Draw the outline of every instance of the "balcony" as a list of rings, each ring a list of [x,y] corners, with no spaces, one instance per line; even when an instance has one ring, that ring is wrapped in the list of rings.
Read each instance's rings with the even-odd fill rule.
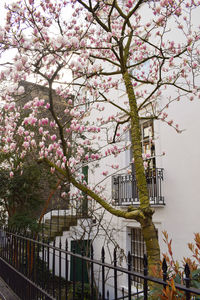
[[[139,205],[138,190],[136,182],[135,173],[129,174],[121,174],[112,176],[112,198],[114,202],[114,205],[119,206]],[[163,170],[162,168],[156,168],[147,171],[146,174],[148,188],[149,194],[150,204],[153,206],[161,206],[165,205],[164,201],[164,197],[162,193]]]

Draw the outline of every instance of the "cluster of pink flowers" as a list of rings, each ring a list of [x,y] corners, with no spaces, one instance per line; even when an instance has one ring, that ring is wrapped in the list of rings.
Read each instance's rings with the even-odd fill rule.
[[[124,121],[129,115],[129,100],[124,97],[121,103],[111,92],[120,93],[124,88],[123,80],[120,76],[120,52],[117,46],[121,43],[126,43],[127,38],[131,33],[132,42],[126,63],[132,77],[131,85],[134,89],[138,107],[146,109],[149,103],[154,115],[179,131],[179,126],[170,118],[161,105],[157,105],[168,85],[177,88],[182,85],[188,87],[189,93],[188,100],[193,101],[195,96],[200,95],[194,79],[199,72],[198,63],[199,51],[196,46],[200,38],[200,34],[196,32],[190,32],[190,13],[196,4],[192,0],[184,1],[163,0],[159,1],[149,1],[146,9],[150,9],[150,18],[154,21],[146,21],[139,9],[133,10],[137,2],[133,0],[125,0],[122,7],[123,14],[133,13],[131,19],[123,28],[124,17],[120,16],[118,9],[113,9],[111,15],[110,4],[105,1],[98,1],[97,15],[110,29],[103,32],[94,19],[94,15],[73,1],[53,1],[49,0],[39,1],[40,9],[35,9],[35,0],[29,0],[28,2],[20,1],[11,5],[8,11],[6,24],[4,28],[0,27],[0,40],[3,52],[14,48],[17,53],[7,68],[3,68],[0,74],[1,83],[9,82],[2,93],[2,98],[4,106],[0,114],[1,144],[4,153],[19,153],[22,160],[29,151],[39,154],[39,158],[47,158],[58,167],[63,169],[67,166],[72,173],[77,175],[83,163],[94,163],[105,157],[116,156],[127,149],[127,144],[123,139],[123,134],[129,130],[130,125],[126,123],[115,131],[117,123]],[[26,103],[22,109],[17,106],[14,97],[24,96],[24,87],[20,85],[20,81],[28,78],[45,85],[49,88],[55,87],[56,94],[61,97],[65,105],[62,113],[57,113],[53,120],[47,117],[42,116],[42,112],[48,110],[52,111],[57,104],[48,102],[38,96]],[[173,18],[176,25],[176,31],[182,38],[181,42],[170,37],[166,29]],[[69,5],[73,10],[71,20],[65,20],[62,9],[66,10]],[[72,80],[65,78],[66,69],[74,75]],[[111,168],[115,170],[119,169],[119,164],[110,164]],[[186,90],[179,93],[177,100],[181,99]],[[110,109],[113,101],[120,107]],[[114,133],[116,135],[115,144],[107,145],[113,142]],[[104,170],[101,175],[108,176],[108,171]],[[169,104],[174,101],[167,94]],[[109,15],[110,25],[105,21]],[[51,167],[51,173],[55,172],[55,168]],[[94,118],[93,109],[97,111]],[[109,106],[109,114],[105,113]],[[149,159],[148,154],[143,159]],[[148,162],[144,162],[146,168]],[[15,173],[11,172],[10,177]]]

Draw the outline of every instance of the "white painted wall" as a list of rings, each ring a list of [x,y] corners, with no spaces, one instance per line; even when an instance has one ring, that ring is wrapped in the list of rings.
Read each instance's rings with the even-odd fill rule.
[[[199,216],[200,210],[200,195],[199,191],[200,185],[200,178],[199,174],[200,166],[200,135],[199,131],[200,125],[200,101],[197,99],[193,101],[185,100],[172,103],[168,110],[171,119],[174,119],[174,122],[179,124],[180,129],[185,129],[180,135],[171,127],[165,123],[158,121],[155,122],[155,132],[156,138],[155,142],[156,152],[159,156],[164,151],[166,155],[157,157],[157,167],[164,168],[163,192],[166,205],[163,207],[156,207],[154,217],[155,224],[158,229],[161,252],[166,252],[166,248],[163,240],[162,231],[166,230],[172,240],[172,248],[176,259],[182,261],[183,257],[191,254],[188,249],[187,243],[192,241],[194,237],[194,233],[199,231],[200,225],[200,220]],[[132,221],[125,221],[119,218],[113,218],[113,226],[117,227],[119,233],[117,238],[121,247],[127,252],[129,242],[126,233],[128,227],[133,227],[138,226],[136,222]],[[115,159],[123,167],[127,162],[127,157],[128,153],[125,152]],[[92,177],[93,182],[99,182],[99,171],[90,174],[89,181]],[[111,177],[105,183],[107,194],[111,196]],[[105,166],[103,162],[100,170],[103,170]],[[110,219],[110,214],[107,214],[107,218]],[[111,158],[107,159],[111,163]]]
[[[194,233],[199,231],[200,225],[200,220],[199,216],[200,210],[200,198],[199,194],[200,180],[199,172],[200,168],[200,152],[199,148],[200,144],[200,136],[199,132],[200,124],[200,101],[197,99],[192,102],[185,100],[173,103],[168,109],[168,113],[179,125],[181,129],[185,129],[180,135],[172,128],[164,123],[156,121],[154,125],[156,138],[155,143],[156,153],[161,154],[164,150],[166,155],[157,157],[157,167],[164,167],[163,193],[166,205],[163,207],[155,207],[155,213],[153,218],[157,229],[158,229],[159,241],[161,248],[161,253],[166,252],[166,247],[163,241],[162,231],[166,230],[172,240],[172,247],[175,259],[182,261],[183,257],[191,254],[188,249],[187,243],[193,241]],[[130,231],[131,227],[139,227],[138,223],[134,221],[126,220],[112,216],[107,212],[104,217],[104,221],[110,222],[112,229],[114,229],[114,237],[126,255],[130,249]],[[100,168],[89,172],[89,182],[95,183],[102,179],[101,172],[105,167],[106,162],[111,164],[114,160],[109,157],[100,164]],[[101,230],[93,242],[95,258],[101,259],[101,248],[105,241],[105,232]],[[72,239],[73,231],[81,234],[81,226],[76,226],[70,232],[65,232],[61,238],[63,245],[67,237],[69,246]],[[115,159],[122,167],[128,162],[128,152],[124,152]],[[127,276],[118,276],[118,284],[120,290],[123,287],[127,288]],[[106,195],[111,198],[111,179],[110,177],[104,182],[106,190]],[[112,297],[113,289],[113,277],[112,275],[106,284],[106,289],[109,289]],[[98,285],[101,289],[101,278],[97,267],[95,270],[97,275],[96,278]],[[106,263],[111,260],[107,247],[105,247],[106,253]],[[112,243],[108,244],[111,255],[112,255],[114,247]],[[122,266],[126,267],[126,261],[122,260]],[[64,276],[65,268],[62,264],[62,273]],[[58,260],[56,266],[56,273],[58,273]],[[56,243],[59,244],[59,237]],[[93,232],[95,236],[95,228]]]
[[[166,230],[173,240],[173,246],[175,257],[180,261],[184,256],[189,254],[187,247],[187,243],[192,241],[194,237],[194,233],[200,231],[200,220],[199,216],[200,208],[200,196],[199,192],[200,182],[199,172],[200,168],[200,135],[199,131],[200,125],[200,101],[197,99],[192,102],[185,100],[172,104],[169,108],[169,114],[180,126],[180,128],[186,129],[181,134],[177,134],[175,130],[165,124],[156,124],[156,131],[159,132],[159,138],[156,142],[156,150],[161,149],[166,152],[166,155],[159,159],[158,166],[164,168],[164,180],[163,184],[166,206],[162,209],[157,209],[153,219],[160,221],[164,230]]]

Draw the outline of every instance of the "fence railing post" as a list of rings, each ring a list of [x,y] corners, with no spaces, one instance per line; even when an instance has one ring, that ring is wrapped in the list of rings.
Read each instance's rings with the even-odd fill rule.
[[[49,231],[49,235],[51,238],[52,228],[52,209],[50,212],[50,222]]]
[[[114,250],[114,268],[115,266],[114,273],[114,290],[115,298],[116,300],[118,296],[117,289],[118,289],[117,282],[117,268],[116,270],[117,266],[117,258],[116,247]]]
[[[40,238],[38,235],[37,242],[38,242],[37,247],[37,257],[36,258],[37,262],[36,267],[37,265],[37,269],[41,267],[39,266],[40,262],[40,248],[39,241],[40,243]],[[36,272],[36,282],[38,282],[39,274],[40,273]]]
[[[68,298],[69,287],[68,284],[69,271],[68,260],[68,252],[67,254],[68,248],[68,241],[66,237],[65,246],[65,252],[66,250],[65,257],[65,300],[69,299]]]
[[[26,238],[25,243],[25,274],[28,278],[28,241]],[[27,233],[26,236],[27,237],[28,237]]]
[[[128,275],[128,299],[131,300],[131,276],[129,272]],[[128,253],[128,271],[131,271],[132,265],[132,259],[130,251]]]
[[[166,283],[167,279],[167,265],[166,260],[164,257],[162,264],[163,279],[163,281],[165,281]],[[167,284],[164,284],[163,286],[165,290],[167,285]]]
[[[51,290],[50,289],[50,283],[49,285],[50,281],[50,270],[49,272],[50,268],[50,250],[49,243],[50,245],[50,240],[48,237],[47,244],[47,268],[48,272],[47,287],[47,291]]]
[[[90,264],[91,273],[90,278],[91,276],[91,282],[90,295],[91,295],[90,299],[93,300],[94,298],[94,266],[93,262],[94,256],[94,251],[93,246],[91,243],[90,256],[91,260],[92,260]]]
[[[53,249],[52,265],[52,286],[53,292],[52,290],[53,294],[53,297],[55,297],[55,258],[56,252],[55,254],[55,249]],[[54,248],[55,246],[55,241],[54,239],[53,246]]]
[[[185,283],[186,288],[190,288],[190,280],[191,282],[190,277],[190,269],[188,264],[186,263],[184,270],[185,274],[185,279],[184,277]],[[190,292],[188,291],[187,290],[185,294],[186,296],[186,300],[190,300]]]
[[[102,267],[102,300],[105,300],[105,268],[103,264]],[[104,247],[102,247],[101,256],[101,260],[104,265],[105,262],[105,252]]]
[[[32,248],[33,246],[32,253],[32,268],[31,277],[34,282],[35,280],[35,245],[36,247],[35,242],[32,242]],[[21,254],[21,243],[20,244],[20,256]],[[21,239],[19,240],[21,241]]]
[[[124,287],[122,287],[122,299],[124,300],[125,295],[124,291]]]
[[[72,261],[73,275],[73,279],[72,277],[73,281],[73,300],[75,300],[75,293],[76,279],[76,262],[75,264],[76,257],[74,256],[72,256]],[[73,254],[75,254],[75,248],[72,249]]]
[[[44,241],[44,236],[42,236],[42,250],[41,248],[42,252],[42,256],[41,267],[41,271],[43,275],[42,277],[41,275],[41,280],[42,286],[44,289],[46,282],[45,273],[47,272],[44,272],[45,268],[44,256],[45,256]]]
[[[59,290],[58,288],[59,296],[58,294],[59,300],[61,300],[61,275],[62,277],[61,271],[62,270],[61,267],[62,269],[61,264],[62,255],[61,257],[62,253],[61,251],[62,247],[61,238],[60,236],[59,247],[60,251],[59,252]]]
[[[145,277],[144,279],[144,300],[147,300],[148,298],[148,281]],[[144,254],[144,276],[147,276],[148,274],[148,259],[146,254]]]
[[[81,254],[82,257],[81,262],[81,296],[82,294],[81,299],[82,300],[84,300],[84,258],[83,260],[84,252],[84,245],[82,245]]]
[[[57,232],[61,231],[60,230],[60,223],[59,219],[60,215],[59,217],[60,211],[58,208],[57,213],[57,218],[56,216],[57,224]]]

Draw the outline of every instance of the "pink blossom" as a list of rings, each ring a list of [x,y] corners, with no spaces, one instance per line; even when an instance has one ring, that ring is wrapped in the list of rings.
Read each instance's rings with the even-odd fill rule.
[[[30,124],[32,125],[36,124],[37,120],[36,118],[32,117],[30,120]]]
[[[25,157],[26,152],[24,151],[23,150],[20,156],[22,159]]]
[[[61,161],[59,160],[57,160],[56,164],[59,168],[61,164]]]
[[[24,148],[27,149],[29,148],[29,142],[24,142],[23,145]]]
[[[61,149],[57,149],[56,153],[57,153],[59,157],[62,157],[63,155],[63,153]]]
[[[117,165],[112,165],[110,166],[114,169],[118,169],[119,167],[118,163]]]
[[[39,141],[39,146],[40,148],[44,148],[45,145],[43,141],[41,141],[40,143]]]
[[[31,145],[32,147],[36,147],[36,141],[35,140],[31,140]]]
[[[196,69],[197,67],[197,63],[193,63],[192,67],[194,68],[192,69]]]
[[[173,124],[173,120],[171,120],[167,122],[169,124],[167,125],[172,125]]]
[[[24,93],[25,91],[23,86],[20,86],[18,89],[17,94],[20,95]]]
[[[16,146],[16,143],[11,143],[10,146],[10,148],[12,151],[15,150]]]
[[[15,174],[11,171],[9,175],[11,179],[14,175]]]
[[[148,166],[148,162],[144,161],[143,163],[145,170]]]
[[[43,127],[40,127],[39,129],[39,133],[42,134],[43,132]]]
[[[102,174],[103,176],[107,176],[108,175],[108,171],[103,171]]]
[[[41,119],[42,125],[48,125],[49,120],[47,119],[49,118],[43,118]]]
[[[18,129],[18,134],[21,135],[24,133],[24,129],[21,125]]]
[[[51,143],[48,148],[48,151],[51,152],[54,148],[54,147]]]
[[[86,126],[82,125],[79,130],[81,133],[84,131],[85,127]]]
[[[55,168],[51,167],[51,170],[50,170],[52,174],[55,172]]]
[[[56,126],[55,121],[52,122],[51,120],[50,125],[51,127],[55,127]]]
[[[57,137],[56,136],[55,134],[51,136],[51,140],[54,141],[55,141]]]

